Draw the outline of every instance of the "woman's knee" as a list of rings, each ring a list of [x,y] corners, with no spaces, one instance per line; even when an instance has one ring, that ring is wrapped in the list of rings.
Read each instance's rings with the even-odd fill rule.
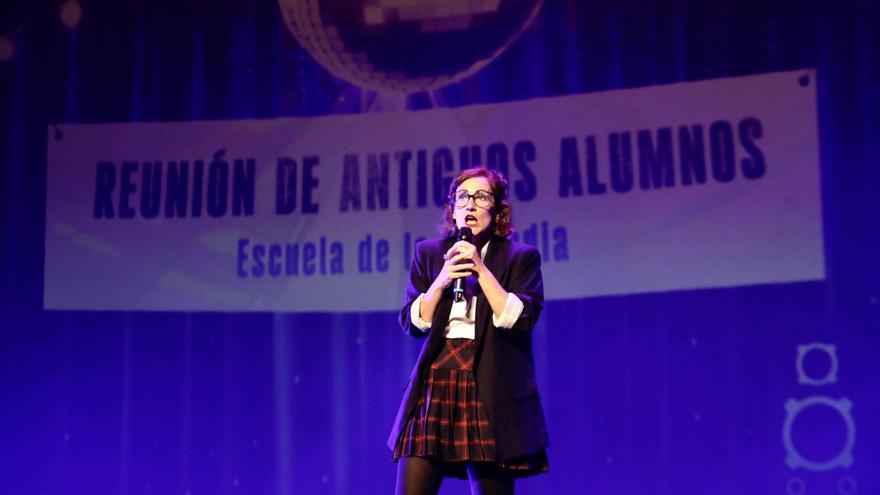
[[[480,463],[472,463],[467,466],[467,471],[470,482],[472,495],[514,495],[515,480],[508,472],[494,464]]]
[[[398,463],[396,490],[396,495],[432,495],[438,493],[440,487],[443,479],[443,472],[435,463],[425,458],[414,456],[408,456],[399,458]]]

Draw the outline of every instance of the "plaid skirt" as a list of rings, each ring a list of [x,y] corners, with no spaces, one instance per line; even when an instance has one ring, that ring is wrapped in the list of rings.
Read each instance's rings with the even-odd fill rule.
[[[427,377],[424,391],[415,410],[407,422],[393,452],[394,461],[406,456],[419,456],[443,461],[449,470],[448,476],[466,479],[465,463],[492,463],[513,477],[529,476],[550,470],[544,450],[537,454],[511,462],[499,462],[488,416],[484,407],[478,396],[473,372],[474,356],[474,341],[470,339],[447,339],[442,351],[432,364]]]

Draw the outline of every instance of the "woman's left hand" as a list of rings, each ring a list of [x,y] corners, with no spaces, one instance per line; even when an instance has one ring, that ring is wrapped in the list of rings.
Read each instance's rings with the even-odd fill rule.
[[[458,241],[444,254],[444,259],[451,259],[453,256],[460,255],[460,260],[473,263],[473,273],[478,276],[483,272],[484,266],[480,253],[476,246],[467,241],[461,240],[463,241]]]

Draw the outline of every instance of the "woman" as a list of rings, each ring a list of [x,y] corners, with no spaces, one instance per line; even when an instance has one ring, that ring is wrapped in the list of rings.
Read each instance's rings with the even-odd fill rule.
[[[473,494],[513,494],[515,479],[549,470],[545,450],[549,442],[535,383],[531,334],[544,304],[539,252],[535,248],[508,240],[513,231],[506,181],[499,173],[484,167],[464,170],[450,185],[450,200],[443,209],[442,238],[417,243],[400,322],[405,332],[418,339],[427,337],[408,383],[388,443],[398,464],[397,494],[436,494],[445,475],[469,480]],[[462,278],[465,296],[456,302],[451,285]],[[461,227],[469,227],[473,234],[472,242],[457,239]]]

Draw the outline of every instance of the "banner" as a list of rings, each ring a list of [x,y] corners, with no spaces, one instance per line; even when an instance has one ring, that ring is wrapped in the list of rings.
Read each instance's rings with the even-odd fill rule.
[[[462,169],[481,164],[500,170],[509,178],[517,240],[539,247],[547,299],[555,299],[812,280],[824,278],[815,84],[805,70],[513,102],[408,112],[279,119],[156,123],[64,124],[49,128],[44,308],[51,309],[209,311],[352,311],[395,310],[400,304],[416,240],[435,236],[451,179]]]

